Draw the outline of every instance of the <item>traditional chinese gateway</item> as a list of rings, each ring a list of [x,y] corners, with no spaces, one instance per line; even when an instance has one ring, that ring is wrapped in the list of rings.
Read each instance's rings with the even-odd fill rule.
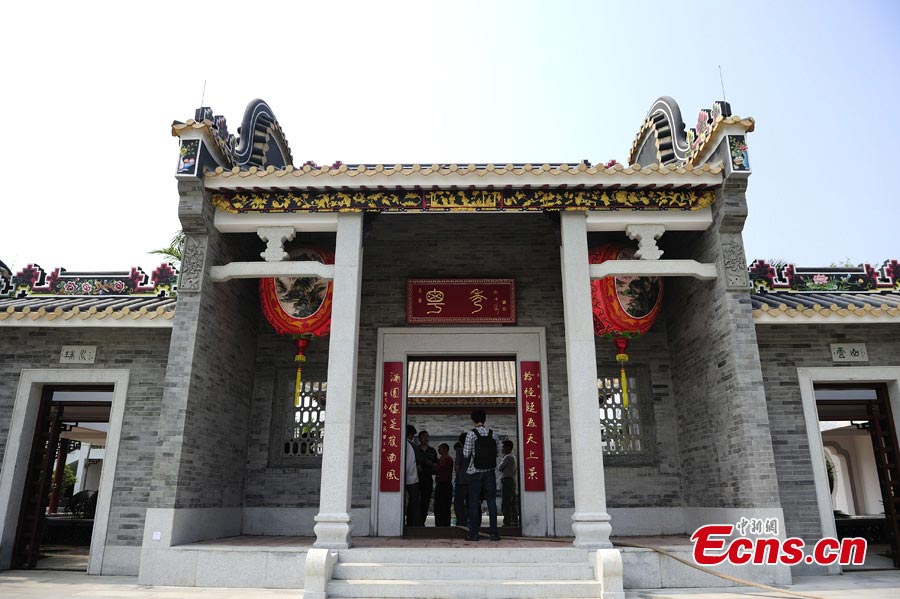
[[[31,265],[0,266],[0,567],[39,567],[54,545],[80,544],[90,574],[138,574],[141,584],[303,588],[306,597],[621,597],[624,589],[730,584],[638,545],[663,546],[670,554],[690,559],[689,534],[704,524],[741,523],[747,535],[817,538],[864,534],[897,564],[897,416],[900,412],[900,268],[896,260],[874,266],[810,269],[756,260],[748,269],[742,240],[750,162],[746,143],[755,121],[733,115],[727,102],[715,102],[686,133],[677,103],[665,96],[653,104],[623,164],[296,164],[272,109],[259,99],[249,105],[237,137],[206,107],[171,129],[181,143],[176,175],[185,243],[180,273],[167,263],[150,272],[80,273]],[[498,543],[465,541],[454,526],[437,526],[447,497],[438,491],[423,522],[407,522],[405,427],[427,429],[435,449],[471,428],[469,411],[484,407],[489,428],[514,443],[517,512]],[[804,564],[715,568],[747,579],[778,584],[823,568]],[[78,466],[74,493],[60,482],[67,462]],[[447,547],[423,549],[420,537],[447,536]]]

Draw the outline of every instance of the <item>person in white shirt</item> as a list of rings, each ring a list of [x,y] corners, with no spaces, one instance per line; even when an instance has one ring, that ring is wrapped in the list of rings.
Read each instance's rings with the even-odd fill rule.
[[[469,532],[466,539],[470,541],[479,541],[478,535],[481,522],[481,503],[482,497],[487,501],[491,541],[500,541],[500,536],[497,527],[496,482],[497,445],[492,431],[483,426],[487,415],[483,409],[474,409],[470,415],[474,428],[467,434],[463,450],[463,456],[471,459],[467,471],[469,478],[469,516],[468,520]]]

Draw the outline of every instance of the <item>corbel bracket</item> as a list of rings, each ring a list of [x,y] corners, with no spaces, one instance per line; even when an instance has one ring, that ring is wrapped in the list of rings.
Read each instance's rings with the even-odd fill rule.
[[[630,239],[638,241],[638,248],[635,254],[635,258],[643,260],[659,260],[664,252],[657,246],[657,241],[665,231],[665,225],[632,225],[626,226],[626,234]]]
[[[289,256],[284,250],[284,242],[293,240],[296,233],[294,227],[272,226],[274,227],[258,227],[257,234],[267,245],[266,250],[259,255],[267,262],[278,262],[286,260]]]

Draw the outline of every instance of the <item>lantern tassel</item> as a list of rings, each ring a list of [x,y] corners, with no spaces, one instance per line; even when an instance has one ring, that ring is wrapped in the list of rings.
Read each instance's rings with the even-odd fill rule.
[[[294,406],[298,407],[300,406],[302,386],[302,365],[306,360],[305,352],[310,340],[303,337],[297,337],[297,353],[294,359],[298,364],[296,374],[295,383]]]
[[[623,337],[616,337],[614,340],[618,350],[616,357],[617,362],[619,362],[621,367],[620,374],[620,385],[622,396],[622,404],[624,409],[628,409],[628,389],[627,378],[625,370],[625,364],[628,360],[627,348],[628,344],[628,340]]]

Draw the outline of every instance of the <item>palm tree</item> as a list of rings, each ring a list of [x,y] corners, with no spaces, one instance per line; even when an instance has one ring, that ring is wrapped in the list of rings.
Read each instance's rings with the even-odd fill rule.
[[[161,255],[165,256],[171,260],[180,263],[183,258],[183,250],[185,239],[185,235],[183,231],[178,231],[172,239],[168,247],[157,249],[148,253]]]

